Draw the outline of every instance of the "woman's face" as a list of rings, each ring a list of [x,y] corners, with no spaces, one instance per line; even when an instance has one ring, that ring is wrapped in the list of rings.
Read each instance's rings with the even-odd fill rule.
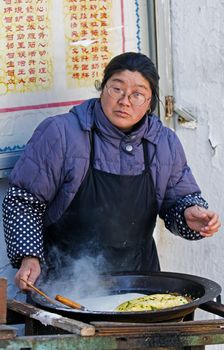
[[[150,106],[151,99],[152,95],[152,91],[150,87],[149,83],[138,71],[134,72],[127,70],[121,72],[113,74],[107,82],[102,92],[101,97],[101,102],[102,108],[105,114],[111,123],[123,131],[130,131],[134,125],[140,121],[146,113]],[[135,102],[139,100],[139,96],[142,103],[141,105],[134,105],[131,101]],[[111,90],[113,96],[111,96]]]

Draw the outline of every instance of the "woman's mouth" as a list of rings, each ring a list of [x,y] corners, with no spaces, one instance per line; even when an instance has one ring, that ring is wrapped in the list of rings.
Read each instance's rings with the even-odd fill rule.
[[[127,117],[130,115],[126,112],[121,110],[117,110],[116,109],[115,114],[122,117]]]

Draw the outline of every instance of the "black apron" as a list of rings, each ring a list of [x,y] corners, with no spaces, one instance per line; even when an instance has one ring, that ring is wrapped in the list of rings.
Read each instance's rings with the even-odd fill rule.
[[[92,257],[101,262],[101,273],[112,273],[130,271],[141,272],[159,271],[160,267],[155,243],[152,237],[157,215],[157,205],[155,189],[151,174],[146,141],[143,140],[143,145],[145,168],[143,173],[135,176],[110,174],[93,168],[94,148],[92,141],[91,150],[90,165],[85,178],[81,184],[78,191],[70,205],[59,221],[45,229],[44,239],[47,264],[58,271],[70,263],[68,257],[78,259],[84,256]]]

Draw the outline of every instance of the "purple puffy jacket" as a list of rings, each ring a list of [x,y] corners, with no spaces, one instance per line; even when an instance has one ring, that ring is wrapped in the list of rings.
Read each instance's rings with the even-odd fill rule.
[[[156,115],[145,116],[139,126],[129,134],[125,134],[110,123],[102,111],[99,99],[90,99],[78,106],[73,107],[69,113],[45,119],[37,128],[13,170],[10,176],[10,184],[23,188],[35,196],[42,202],[47,203],[46,224],[56,222],[69,205],[77,191],[86,174],[89,165],[90,149],[90,132],[94,124],[96,131],[93,136],[94,140],[94,167],[105,172],[124,175],[138,175],[144,170],[144,162],[142,144],[142,139],[147,140],[150,160],[152,159],[151,169],[153,180],[155,185],[159,211],[159,214],[163,219],[167,209],[173,205],[178,199],[188,194],[201,192],[188,166],[181,143],[175,133],[168,128],[164,127]]]

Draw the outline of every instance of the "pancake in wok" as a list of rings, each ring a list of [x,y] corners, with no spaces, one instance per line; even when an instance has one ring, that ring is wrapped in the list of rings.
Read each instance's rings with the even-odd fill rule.
[[[179,306],[184,305],[190,302],[191,301],[189,297],[182,296],[175,293],[169,294],[168,293],[164,294],[161,294],[157,293],[159,294],[154,294],[136,298],[124,302],[116,307],[115,311],[123,312],[134,311],[143,311],[148,310],[152,311],[159,310],[176,307]]]

